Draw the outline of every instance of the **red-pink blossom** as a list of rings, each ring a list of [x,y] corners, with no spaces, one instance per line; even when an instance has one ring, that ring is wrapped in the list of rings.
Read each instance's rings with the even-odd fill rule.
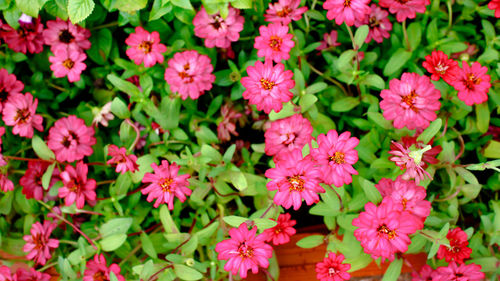
[[[48,60],[52,63],[50,67],[53,72],[56,78],[61,78],[67,76],[69,82],[75,82],[80,80],[80,76],[82,72],[86,69],[86,65],[84,62],[86,58],[86,54],[80,51],[67,48],[56,48],[54,51],[54,56],[50,56]]]
[[[37,200],[42,200],[46,191],[42,185],[42,177],[46,171],[49,166],[49,162],[35,161],[28,161],[28,168],[23,176],[19,180],[20,185],[23,187],[22,192],[26,197],[28,199],[34,198]],[[51,186],[55,183],[59,174],[59,169],[55,168],[52,175],[47,191],[49,190]]]
[[[421,160],[424,162],[422,166],[425,170],[429,164],[436,164],[440,161],[434,157],[442,151],[442,147],[439,145],[433,146],[433,138],[427,144],[421,141],[417,140],[418,136],[416,135],[414,136],[402,136],[399,142],[404,147],[409,149],[413,148],[419,150],[426,148],[423,152]],[[397,150],[396,146],[391,143],[391,150]],[[432,148],[428,149],[427,146],[428,145],[432,146]]]
[[[277,225],[271,228],[265,229],[263,233],[266,237],[266,242],[272,241],[273,245],[277,245],[284,244],[288,243],[290,241],[290,237],[294,235],[297,231],[292,227],[296,224],[296,220],[291,220],[291,215],[288,213],[278,215],[278,220],[270,219],[277,222]]]
[[[136,156],[132,154],[128,155],[125,147],[118,148],[116,145],[112,144],[108,146],[108,155],[112,157],[111,159],[107,161],[107,164],[112,165],[116,165],[115,172],[123,174],[128,171],[132,172],[132,173],[138,170],[137,160]]]
[[[432,279],[435,274],[435,272],[429,265],[425,264],[426,265],[423,265],[419,272],[412,271],[412,281],[430,281],[434,280]]]
[[[36,19],[31,19],[31,22],[25,22],[19,21],[20,25],[17,30],[8,25],[2,25],[3,31],[0,30],[0,32],[5,42],[9,48],[16,52],[21,52],[26,54],[27,50],[30,53],[39,53],[43,51],[43,34],[42,34],[44,27],[39,17]]]
[[[160,36],[158,32],[154,30],[151,34],[143,28],[139,26],[135,28],[135,33],[131,33],[125,41],[125,42],[130,48],[126,52],[127,56],[132,60],[133,60],[135,64],[140,65],[143,61],[145,67],[149,67],[154,66],[157,62],[161,64],[164,60],[163,53],[167,51],[166,45],[160,43]]]
[[[296,114],[289,117],[271,122],[270,128],[265,131],[265,153],[270,156],[277,155],[284,151],[291,151],[297,149],[301,149],[312,140],[312,133],[313,129],[309,120],[305,118],[300,114]]]
[[[491,78],[487,73],[488,69],[487,67],[483,66],[478,62],[474,62],[471,67],[465,60],[462,64],[462,70],[455,81],[452,85],[458,92],[458,98],[463,101],[467,105],[471,106],[474,104],[480,104],[486,102],[488,99],[488,92],[491,86],[490,82]]]
[[[301,0],[280,0],[274,3],[269,3],[269,8],[264,16],[266,21],[274,23],[280,23],[283,25],[287,25],[293,21],[297,21],[301,19],[303,14],[309,9],[306,7],[299,7]]]
[[[267,61],[269,59],[275,61],[273,62],[280,63],[283,59],[287,61],[290,57],[289,52],[293,48],[295,44],[292,39],[293,35],[288,33],[288,26],[284,26],[279,23],[272,23],[267,26],[260,26],[259,31],[260,35],[255,38],[254,48],[258,50],[256,54],[260,57],[264,57]]]
[[[438,267],[435,272],[435,274],[432,279],[432,281],[484,281],[485,275],[481,270],[481,266],[473,263],[468,265],[462,264],[458,265],[454,261],[449,263],[448,267]]]
[[[51,46],[51,50],[54,52],[57,48],[63,48],[75,50],[79,51],[88,49],[92,46],[88,39],[92,33],[89,30],[73,24],[68,20],[65,21],[57,17],[56,20],[46,21],[47,28],[43,31],[44,43]]]
[[[365,43],[369,43],[372,39],[379,43],[383,42],[384,38],[389,38],[390,36],[389,31],[393,30],[392,29],[392,24],[388,18],[388,12],[375,4],[371,4],[370,9],[370,13],[365,16],[362,20],[356,20],[355,23],[356,27],[359,27],[363,25],[369,25],[369,31],[368,35],[365,40]]]
[[[323,37],[323,41],[319,42],[321,43],[320,46],[317,47],[317,50],[322,50],[332,48],[338,46],[342,45],[341,44],[337,42],[338,34],[339,33],[335,30],[333,30],[329,33],[324,33]]]
[[[51,279],[51,275],[44,273],[38,271],[33,268],[31,268],[28,270],[21,267],[19,268],[18,268],[14,276],[12,277],[14,277],[13,281],[48,281]]]
[[[20,81],[17,80],[15,75],[13,74],[9,74],[7,70],[1,67],[0,72],[0,113],[3,109],[3,106],[10,96],[11,95],[16,94],[20,94],[21,92],[24,88],[24,84]]]
[[[457,79],[461,72],[461,70],[457,62],[449,58],[444,52],[440,51],[433,51],[431,54],[426,56],[425,59],[426,59],[422,64],[425,69],[432,74],[431,77],[432,80],[437,81],[441,78],[450,85]]]
[[[53,223],[50,221],[44,220],[43,225],[38,221],[31,226],[30,235],[26,235],[22,238],[27,242],[23,247],[23,251],[28,253],[26,257],[27,259],[34,260],[36,264],[45,265],[47,261],[51,258],[51,248],[57,248],[59,245],[59,241],[56,239],[50,238],[52,231],[56,228],[57,224]]]
[[[96,254],[93,260],[89,260],[86,265],[86,268],[84,272],[83,281],[91,281],[110,280],[110,274],[112,271],[119,281],[125,281],[125,279],[120,273],[121,269],[117,264],[113,263],[108,268],[105,258],[103,254]]]
[[[239,37],[239,32],[243,31],[244,21],[244,17],[239,14],[239,10],[229,6],[227,15],[224,19],[219,12],[209,15],[203,7],[198,11],[193,20],[194,30],[195,36],[205,39],[204,43],[206,47],[211,48],[215,47],[222,48],[230,48],[232,42],[238,41]]]
[[[500,18],[500,0],[492,0],[488,3],[487,7],[491,10],[494,10],[495,12],[494,14],[496,18]]]
[[[1,171],[0,172],[0,190],[3,190],[1,191],[6,192],[14,190],[14,185],[12,181],[8,179],[8,175],[5,173]]]
[[[322,262],[317,263],[315,269],[316,273],[316,278],[321,281],[341,281],[348,280],[352,277],[346,272],[351,268],[350,264],[343,263],[345,257],[341,254],[337,255],[333,252],[329,252],[327,257],[324,258]]]
[[[72,165],[67,165],[64,171],[60,173],[60,177],[63,183],[63,187],[59,188],[59,198],[64,198],[66,206],[71,206],[75,201],[77,209],[81,209],[85,206],[85,202],[92,206],[95,204],[96,198],[96,194],[95,190],[97,185],[95,179],[87,179],[88,167],[82,160],[76,163],[76,170]]]
[[[327,19],[331,20],[335,19],[335,24],[340,25],[345,22],[347,26],[353,26],[356,20],[363,20],[367,14],[370,14],[370,8],[368,4],[371,0],[326,0],[323,5],[323,7],[327,12]]]
[[[222,119],[217,127],[218,138],[223,142],[231,140],[231,135],[237,136],[240,135],[236,131],[236,121],[244,116],[243,114],[237,111],[229,104],[225,104],[221,106],[221,115]]]
[[[407,18],[412,19],[416,17],[416,13],[424,13],[426,10],[426,5],[430,4],[430,0],[408,0],[404,1],[400,0],[380,0],[379,3],[380,7],[388,8],[390,13],[396,14],[396,18],[398,22],[404,22]]]
[[[405,171],[401,178],[405,180],[414,179],[417,184],[419,184],[419,182],[427,177],[432,179],[431,175],[424,168],[428,166],[423,160],[423,155],[426,151],[430,150],[430,145],[422,149],[414,150],[410,150],[410,147],[405,147],[400,143],[392,141],[391,144],[391,151],[388,153],[392,155],[389,159],[395,163],[400,169]]]
[[[29,93],[23,94],[14,94],[10,95],[6,103],[4,104],[2,120],[9,126],[13,126],[12,133],[22,137],[33,138],[34,130],[43,131],[43,126],[42,124],[43,120],[42,116],[36,114],[36,111],[38,103],[38,98],[33,100],[33,96]]]
[[[444,245],[440,245],[437,254],[437,259],[442,259],[444,258],[446,262],[454,261],[460,264],[463,264],[465,259],[469,258],[472,252],[471,248],[467,247],[469,243],[467,242],[468,237],[466,233],[459,227],[449,230],[449,231],[446,237],[449,242],[449,247]]]
[[[0,267],[0,281],[13,281],[13,277],[10,268],[4,265],[3,265],[1,266]]]

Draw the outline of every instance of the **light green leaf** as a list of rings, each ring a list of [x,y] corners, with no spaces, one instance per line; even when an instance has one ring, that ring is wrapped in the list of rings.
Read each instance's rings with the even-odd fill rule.
[[[350,97],[346,97],[339,100],[338,100],[331,104],[331,110],[337,112],[345,112],[349,111],[357,106],[360,102],[358,98]]]
[[[303,248],[313,248],[318,246],[324,243],[325,242],[324,240],[325,236],[323,235],[311,235],[299,240],[296,244],[297,246]]]
[[[119,97],[115,97],[112,102],[111,107],[111,112],[118,117],[122,119],[125,119],[130,118],[130,112],[127,106]]]
[[[173,234],[180,233],[170,214],[170,212],[167,206],[168,205],[162,204],[160,208],[160,220],[164,228],[166,233],[168,234],[175,233]]]
[[[299,101],[299,105],[301,108],[301,112],[303,113],[307,111],[318,101],[318,99],[315,95],[311,94],[307,94],[303,96],[302,96]]]
[[[99,230],[100,235],[104,238],[114,235],[119,234],[126,234],[133,222],[133,219],[129,217],[125,218],[115,218],[108,221],[101,226]]]
[[[385,82],[379,75],[375,74],[370,74],[366,76],[365,77],[361,82],[361,84],[362,84],[373,87],[373,88],[381,90],[385,88]]]
[[[38,17],[38,14],[41,9],[48,0],[16,0],[16,5],[23,13],[32,17]]]
[[[95,5],[94,0],[68,0],[68,7],[67,7],[69,18],[73,24],[79,23],[80,22],[84,20],[91,14],[93,10]]]
[[[57,162],[55,162],[48,166],[48,167],[42,177],[42,187],[45,189],[43,190],[48,190],[52,176],[56,163]]]
[[[239,227],[240,225],[248,220],[248,218],[241,217],[237,216],[225,216],[223,219],[226,223],[233,227]]]
[[[231,2],[231,6],[238,9],[251,9],[253,7],[252,0],[232,0]]]
[[[144,232],[143,231],[140,235],[140,237],[142,248],[146,254],[153,258],[157,259],[157,253],[151,240],[148,235]]]
[[[368,119],[369,119],[374,122],[381,127],[385,129],[390,130],[393,128],[392,123],[391,121],[385,119],[381,113],[377,112],[368,112]]]
[[[419,135],[417,139],[418,141],[422,141],[425,144],[429,143],[432,138],[438,133],[441,128],[442,124],[442,119],[439,118],[434,121],[430,123],[429,127],[428,127]]]
[[[152,8],[149,15],[149,21],[153,21],[159,19],[168,13],[172,11],[172,6],[169,1],[159,0],[154,0]],[[162,3],[165,2],[167,3]]]
[[[408,39],[412,50],[415,50],[419,45],[421,41],[422,33],[422,31],[421,22],[414,22],[409,25],[407,30],[408,32]]]
[[[114,7],[123,12],[129,13],[133,13],[137,11],[146,7],[148,1],[146,0],[116,0]]]
[[[392,55],[384,68],[383,72],[384,76],[390,76],[400,70],[412,56],[412,52],[409,52],[404,49],[400,48]]]
[[[195,280],[200,280],[203,276],[202,274],[193,268],[180,264],[174,264],[174,271],[178,278],[182,280],[190,281]]]
[[[311,85],[306,88],[306,94],[315,94],[324,90],[327,88],[327,84],[323,82],[318,82]]]
[[[391,262],[384,275],[382,281],[396,281],[400,275],[403,263],[403,260],[398,258]]]
[[[359,178],[359,182],[368,200],[376,204],[382,201],[382,197],[380,193],[376,188],[374,183],[360,176]]]
[[[274,227],[278,224],[277,223],[276,221],[264,218],[257,218],[253,220],[255,224],[259,230],[260,231]]]
[[[53,152],[49,148],[45,142],[38,136],[34,135],[32,139],[32,145],[33,149],[39,158],[46,160],[50,160],[55,159],[55,156]]]
[[[109,236],[101,240],[100,243],[102,250],[108,252],[113,251],[120,247],[125,242],[127,238],[127,234],[115,234],[110,236]]]
[[[500,158],[500,142],[493,140],[489,142],[483,152],[483,155],[488,158]]]
[[[120,78],[114,74],[109,74],[108,73],[107,78],[116,88],[132,97],[139,97],[141,94],[138,88],[132,83],[121,78]]]
[[[170,0],[173,5],[180,7],[184,9],[190,10],[194,10],[194,9],[189,0]]]
[[[485,102],[481,104],[477,104],[475,107],[476,117],[476,122],[479,132],[483,133],[487,132],[487,131],[489,127],[490,117],[490,113],[487,102]]]
[[[357,29],[354,36],[354,42],[357,48],[355,49],[360,49],[365,41],[367,37],[369,32],[369,28],[368,25],[363,25],[358,28]]]

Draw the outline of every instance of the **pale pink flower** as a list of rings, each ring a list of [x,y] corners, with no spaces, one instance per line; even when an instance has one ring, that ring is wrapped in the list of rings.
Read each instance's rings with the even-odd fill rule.
[[[50,281],[51,277],[51,275],[44,273],[38,271],[33,268],[31,268],[28,270],[21,267],[19,268],[18,268],[14,276],[12,277],[14,277],[13,281]]]
[[[24,84],[20,81],[19,82],[14,74],[9,74],[7,70],[1,67],[0,72],[0,113],[3,109],[3,105],[8,99],[10,95],[16,94],[20,94],[21,92],[24,88]]]
[[[198,11],[193,20],[194,30],[195,36],[205,39],[204,43],[206,47],[211,48],[215,47],[222,48],[230,48],[232,42],[238,41],[239,37],[239,32],[243,31],[244,21],[244,17],[239,14],[239,10],[229,6],[228,9],[228,15],[224,19],[219,12],[209,15],[203,7]]]
[[[389,38],[390,36],[389,31],[393,30],[392,29],[392,23],[389,21],[388,16],[389,13],[381,8],[375,4],[371,4],[370,8],[371,12],[365,16],[362,20],[356,20],[355,23],[356,27],[359,27],[363,25],[369,25],[369,32],[367,38],[365,39],[365,43],[369,43],[372,39],[379,43],[383,42],[384,38]]]
[[[65,21],[57,17],[56,20],[46,21],[47,28],[43,31],[44,42],[46,45],[50,45],[53,52],[58,48],[69,48],[73,50],[79,51],[88,49],[92,46],[88,39],[92,33],[89,30],[73,24],[68,20]]]
[[[270,128],[265,131],[265,153],[270,156],[276,155],[284,151],[291,151],[297,149],[301,149],[312,140],[312,133],[313,129],[309,120],[305,118],[300,114],[296,114],[289,117],[271,122]]]
[[[446,267],[438,267],[435,272],[435,275],[433,275],[432,281],[484,281],[485,275],[481,270],[481,266],[473,263],[468,265],[462,264],[458,265],[453,261]]]
[[[13,281],[13,276],[12,276],[10,268],[4,265],[0,266],[0,281]]]
[[[339,33],[335,30],[333,30],[329,33],[324,33],[323,38],[324,40],[320,42],[321,44],[315,49],[320,50],[322,50],[332,48],[338,46],[342,45],[341,44],[337,42],[338,34]]]
[[[23,187],[22,192],[26,197],[28,199],[34,198],[37,200],[42,200],[44,196],[45,191],[42,185],[42,177],[46,171],[49,165],[49,162],[33,161],[28,161],[28,168],[23,176],[19,180],[20,185]],[[49,187],[47,190],[56,182],[59,174],[59,169],[55,168],[52,175],[51,179],[49,183]]]
[[[370,14],[370,8],[368,4],[371,0],[326,0],[323,5],[323,7],[327,12],[327,19],[331,20],[335,19],[335,24],[340,25],[345,22],[347,26],[353,26],[356,20],[363,20],[367,14]]]
[[[348,280],[352,277],[346,272],[351,268],[351,264],[344,264],[343,262],[345,258],[342,254],[337,255],[333,252],[329,252],[327,257],[324,258],[322,262],[317,263],[315,269],[316,273],[316,278],[321,281],[341,281]]]
[[[17,30],[8,25],[3,25],[0,34],[9,48],[16,52],[21,52],[25,55],[27,51],[30,53],[39,53],[43,51],[43,34],[42,34],[44,27],[39,16],[39,18],[24,22],[20,21],[20,25]]]
[[[14,94],[10,96],[5,104],[4,104],[2,120],[9,126],[13,126],[12,133],[22,137],[33,138],[34,128],[39,131],[43,131],[43,126],[42,124],[43,120],[42,116],[36,114],[36,111],[38,103],[38,98],[33,100],[33,96],[29,93],[23,94]]]
[[[128,155],[125,147],[118,148],[116,145],[112,144],[108,146],[108,155],[112,157],[111,159],[107,161],[107,165],[112,165],[116,164],[115,172],[123,174],[128,171],[132,172],[132,173],[138,170],[137,160],[136,156],[132,154]]]
[[[3,190],[1,191],[6,192],[14,190],[14,185],[12,181],[8,179],[8,175],[7,174],[0,171],[0,190]]]
[[[267,26],[260,26],[259,30],[260,36],[256,37],[255,40],[254,48],[258,50],[256,54],[260,57],[265,57],[266,60],[270,59],[277,63],[280,63],[282,59],[287,60],[290,58],[289,51],[293,48],[295,44],[292,39],[293,35],[288,33],[288,26],[284,26],[278,23],[272,23]]]
[[[36,264],[45,265],[47,260],[51,259],[51,248],[57,248],[59,245],[59,240],[50,238],[51,233],[58,225],[50,221],[44,220],[43,225],[39,222],[34,223],[31,227],[30,231],[31,235],[26,235],[22,238],[27,242],[23,247],[23,251],[28,253],[26,258],[30,260],[34,260]]]
[[[265,229],[262,234],[266,236],[266,242],[272,241],[273,245],[277,245],[284,244],[288,243],[290,241],[290,237],[294,235],[297,231],[292,227],[296,224],[296,220],[291,220],[291,215],[288,213],[278,215],[278,220],[270,219],[277,222],[277,225],[271,228]]]
[[[84,272],[83,281],[101,281],[110,280],[110,272],[113,272],[119,281],[125,281],[125,278],[120,274],[121,268],[117,264],[113,263],[108,268],[105,258],[103,254],[96,254],[93,260],[89,260],[86,265],[86,268]]]
[[[135,64],[140,65],[143,61],[145,67],[149,67],[154,66],[157,62],[161,64],[164,60],[163,53],[167,51],[167,47],[163,44],[160,43],[160,36],[158,32],[154,30],[151,34],[143,28],[139,26],[135,28],[135,33],[131,33],[125,41],[125,42],[130,48],[126,52],[127,56],[132,60],[133,60]]]
[[[274,23],[280,23],[283,25],[287,25],[293,21],[297,21],[301,19],[303,14],[309,9],[306,7],[299,7],[301,0],[280,0],[274,3],[269,3],[269,8],[264,16],[266,21]]]
[[[406,146],[398,142],[391,141],[391,149],[388,154],[394,155],[388,159],[396,163],[395,164],[402,170],[406,172],[402,175],[402,179],[406,180],[415,179],[416,184],[417,184],[426,177],[430,178],[432,179],[431,175],[425,170],[427,164],[424,157],[425,153],[431,150],[430,144],[423,148],[412,146]],[[410,150],[414,147],[415,150]]]
[[[424,13],[426,10],[426,5],[430,4],[430,0],[380,0],[379,3],[380,7],[389,8],[389,13],[396,14],[396,18],[398,22],[404,22],[407,18],[412,19],[416,17],[416,13]]]
[[[463,264],[465,259],[469,259],[472,252],[472,248],[468,247],[469,242],[467,241],[468,237],[467,233],[459,227],[455,228],[450,230],[449,231],[446,237],[449,242],[449,247],[444,245],[440,245],[437,253],[437,259],[442,259],[444,258],[446,262],[454,261],[460,264]]]
[[[480,104],[486,102],[488,99],[488,92],[491,86],[490,82],[491,78],[487,73],[488,69],[487,67],[483,66],[478,62],[474,62],[471,67],[465,60],[462,64],[462,68],[458,75],[456,80],[451,84],[458,92],[458,98],[463,101],[467,105],[471,106],[474,104]]]
[[[99,110],[100,109],[93,110],[94,117],[92,123],[92,124],[96,126],[100,123],[102,126],[107,127],[108,125],[108,121],[112,120],[114,119],[114,115],[111,111],[111,106],[112,102],[108,102]]]
[[[75,82],[80,80],[80,76],[82,72],[86,69],[86,65],[84,62],[86,58],[86,54],[80,51],[64,48],[56,48],[54,52],[54,56],[50,56],[48,60],[52,63],[50,68],[54,73],[54,77],[61,78],[67,76],[69,82]]]
[[[70,165],[66,165],[65,170],[59,175],[63,183],[63,187],[59,188],[59,198],[65,198],[65,206],[71,206],[75,201],[77,209],[81,209],[85,206],[85,202],[92,206],[95,204],[96,198],[96,194],[95,190],[97,185],[95,179],[87,179],[88,167],[82,160],[76,163],[76,169]]]

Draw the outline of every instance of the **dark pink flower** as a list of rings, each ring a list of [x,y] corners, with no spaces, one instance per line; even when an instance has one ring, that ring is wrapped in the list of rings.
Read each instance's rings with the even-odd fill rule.
[[[17,80],[15,75],[13,74],[9,74],[7,70],[1,67],[0,72],[0,113],[3,109],[3,105],[8,99],[10,95],[16,94],[20,94],[21,92],[24,88],[24,84],[20,81]]]
[[[449,58],[444,52],[440,51],[434,51],[430,54],[425,57],[426,60],[422,64],[425,69],[432,74],[431,77],[432,80],[437,81],[441,78],[449,84],[453,84],[460,74],[461,70],[457,62]]]
[[[19,180],[20,185],[23,187],[22,192],[26,197],[28,199],[34,198],[37,200],[42,200],[44,196],[45,191],[42,185],[42,177],[46,171],[49,165],[49,162],[33,161],[28,161],[28,168],[23,176]],[[52,177],[47,192],[50,188],[56,181],[59,174],[59,171],[56,167],[53,172]]]
[[[22,137],[33,138],[34,128],[39,131],[43,131],[43,126],[42,124],[43,120],[42,116],[36,114],[36,111],[38,103],[38,98],[33,100],[33,96],[29,93],[23,94],[11,94],[4,106],[2,120],[9,126],[13,126],[12,133]]]
[[[436,273],[433,277],[432,281],[480,281],[484,280],[485,274],[479,270],[481,270],[481,266],[473,263],[468,265],[463,264],[459,265],[453,261],[449,263],[448,267],[440,267],[436,269]]]
[[[221,106],[221,115],[222,119],[220,123],[218,124],[217,128],[218,138],[223,142],[231,140],[231,135],[237,136],[240,135],[236,131],[236,121],[244,116],[243,114],[237,111],[229,104],[225,104]]]
[[[448,239],[450,247],[444,245],[440,245],[437,255],[438,260],[444,258],[446,262],[454,261],[460,264],[463,264],[465,259],[469,258],[472,252],[472,249],[468,247],[468,240],[467,242],[468,237],[466,233],[459,227],[449,230],[449,231],[446,237]]]
[[[429,164],[436,164],[440,161],[434,157],[442,151],[442,147],[439,145],[437,145],[432,147],[432,148],[428,150],[427,149],[423,152],[421,160],[425,163],[421,166],[425,169],[427,168]],[[428,145],[433,146],[433,139],[426,144],[421,141],[417,141],[418,136],[405,136],[400,139],[399,143],[403,145],[403,147],[410,149],[413,145],[415,149],[424,149]],[[391,150],[395,150],[397,148],[391,143]]]
[[[61,172],[60,177],[63,183],[63,187],[59,188],[59,192],[58,196],[65,199],[65,206],[71,206],[75,201],[77,209],[81,209],[85,206],[85,202],[92,206],[95,204],[96,196],[96,181],[93,179],[87,179],[88,170],[88,166],[83,161],[79,161],[76,165],[76,169],[70,165],[66,165],[65,170]]]
[[[425,152],[431,150],[430,144],[419,150],[410,150],[410,147],[406,147],[401,144],[397,142],[391,141],[391,151],[389,151],[389,154],[393,155],[388,159],[396,163],[395,164],[402,170],[406,170],[402,177],[403,180],[415,179],[416,183],[419,184],[419,182],[427,177],[432,179],[431,175],[424,168],[428,166],[422,159]]]
[[[305,118],[300,114],[296,114],[289,117],[271,122],[270,128],[265,131],[265,151],[267,155],[271,156],[279,154],[284,151],[291,151],[297,149],[301,149],[312,140],[312,133],[313,129],[309,120]]]
[[[195,36],[205,39],[204,43],[206,47],[211,48],[215,47],[222,48],[230,48],[232,42],[238,41],[239,37],[239,32],[243,31],[244,21],[244,17],[239,14],[239,10],[229,6],[226,18],[222,17],[219,12],[209,15],[203,6],[194,18],[193,21]]]
[[[487,6],[490,10],[494,10],[495,12],[495,14],[494,14],[496,18],[500,18],[500,0],[491,0],[488,4],[488,6]]]
[[[297,231],[292,227],[296,224],[296,220],[291,220],[291,215],[288,213],[278,215],[277,225],[271,228],[264,230],[263,235],[267,236],[266,243],[272,241],[273,245],[277,245],[284,244],[288,243],[290,241],[290,237],[294,235]],[[270,219],[273,220],[275,219]]]
[[[329,252],[327,257],[324,258],[323,261],[316,264],[316,274],[317,272],[316,278],[321,281],[339,281],[348,280],[352,277],[346,272],[351,268],[351,264],[343,264],[344,256],[341,254],[337,255],[333,252]]]
[[[24,22],[20,21],[20,27],[16,30],[8,25],[4,25],[1,34],[5,42],[9,48],[16,52],[21,52],[26,54],[27,50],[30,53],[39,53],[43,51],[43,34],[42,34],[44,26],[41,22],[40,17],[35,20],[31,19],[31,22]]]
[[[110,280],[110,274],[112,271],[119,281],[125,281],[125,279],[120,273],[121,269],[118,265],[114,263],[107,267],[106,259],[103,254],[98,255],[96,254],[93,260],[89,260],[86,265],[86,268],[84,272],[83,281],[101,281]]]
[[[392,24],[388,18],[388,12],[375,4],[371,4],[370,8],[371,12],[365,16],[362,20],[356,20],[355,23],[356,27],[360,27],[362,25],[369,25],[369,32],[367,37],[364,43],[369,43],[372,39],[379,43],[383,42],[384,38],[389,38],[390,36],[389,31],[393,30],[392,29]]]
[[[324,33],[323,38],[324,40],[319,43],[321,43],[320,46],[317,47],[317,50],[322,50],[332,48],[338,46],[342,45],[341,44],[337,42],[338,34],[339,33],[335,30],[333,30],[329,33]]]
[[[158,32],[154,30],[151,34],[143,28],[139,26],[135,28],[135,33],[131,33],[125,41],[125,42],[130,48],[126,52],[127,56],[132,60],[133,60],[135,64],[140,65],[143,61],[145,67],[149,67],[154,66],[157,62],[161,64],[164,60],[163,53],[167,51],[166,45],[160,43],[160,36]]]
[[[345,22],[349,26],[353,26],[356,20],[363,20],[367,14],[370,14],[370,8],[368,4],[371,0],[326,0],[323,5],[323,7],[327,12],[327,19],[331,20],[335,19],[335,24],[340,25]]]
[[[429,265],[425,264],[426,265],[423,265],[419,272],[412,272],[412,281],[430,281],[434,280],[432,278],[435,274],[434,275],[434,271]]]
[[[230,239],[225,240],[220,242],[216,245],[215,250],[218,254],[218,260],[227,260],[223,270],[230,272],[234,275],[238,275],[242,278],[247,278],[247,271],[251,269],[254,274],[258,273],[259,267],[266,268],[269,266],[269,260],[272,256],[273,248],[265,243],[266,237],[264,234],[256,235],[257,229],[256,225],[249,231],[246,223],[242,223],[238,228],[232,228],[229,232]]]
[[[23,251],[28,253],[26,257],[27,259],[34,260],[36,264],[45,265],[47,260],[51,258],[51,248],[57,248],[59,245],[59,240],[50,238],[52,231],[56,228],[57,224],[53,223],[50,221],[44,220],[43,225],[39,222],[34,223],[31,227],[30,231],[31,235],[26,235],[22,238],[27,242],[23,247]]]
[[[3,190],[1,191],[6,192],[14,190],[14,185],[12,181],[8,179],[8,175],[7,174],[0,171],[0,190]],[[1,160],[2,160],[5,162],[2,158]]]
[[[416,13],[424,13],[426,10],[426,5],[430,4],[430,0],[380,0],[379,3],[380,7],[388,8],[390,13],[396,14],[396,18],[398,22],[402,22],[408,18],[412,19],[416,17]]]
[[[470,68],[469,64],[465,60],[462,64],[462,70],[455,81],[452,85],[458,92],[458,98],[463,101],[467,105],[471,106],[474,104],[480,104],[486,102],[488,99],[488,92],[491,86],[490,82],[491,78],[487,73],[488,69],[487,67],[483,66],[478,62],[474,62]]]
[[[21,267],[17,269],[16,273],[15,273],[13,281],[48,281],[51,279],[51,275],[37,271],[33,268],[30,268],[30,270],[25,269]]]
[[[112,144],[108,146],[108,156],[113,157],[107,161],[107,164],[112,165],[116,164],[116,172],[124,174],[125,172],[129,171],[133,173],[138,169],[137,158],[134,154],[128,155],[125,147],[118,148],[116,145]]]
[[[67,49],[69,48],[73,50],[79,51],[88,49],[92,46],[88,39],[91,34],[89,30],[73,24],[68,20],[65,21],[57,17],[56,20],[46,21],[47,28],[43,31],[44,42],[46,45],[50,45],[53,52],[58,48],[62,47]]]
[[[84,62],[86,58],[86,54],[79,50],[75,50],[64,48],[57,48],[53,51],[55,56],[50,56],[48,60],[52,63],[50,67],[53,72],[56,78],[61,78],[67,76],[69,82],[75,82],[80,80],[80,76],[82,72],[86,69],[86,65]]]
[[[264,16],[266,21],[274,23],[280,23],[283,25],[288,25],[292,20],[295,21],[302,19],[302,14],[306,12],[309,8],[305,7],[298,8],[300,4],[301,0],[280,0],[274,3],[269,3],[269,8]]]
[[[269,59],[275,61],[273,62],[280,63],[283,59],[287,61],[290,57],[289,52],[293,48],[295,44],[292,39],[293,35],[288,33],[288,26],[284,26],[278,23],[272,23],[267,26],[260,26],[259,30],[260,36],[256,37],[255,40],[254,48],[258,50],[256,54],[260,57],[264,57],[267,61]]]
[[[0,265],[0,281],[13,281],[13,276],[12,276],[10,268],[6,266],[2,265],[1,267]]]

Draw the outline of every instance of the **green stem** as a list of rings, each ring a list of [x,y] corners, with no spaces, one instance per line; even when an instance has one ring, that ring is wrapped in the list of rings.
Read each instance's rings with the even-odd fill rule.
[[[118,21],[114,21],[116,22],[113,22],[97,26],[90,28],[91,31],[94,30],[110,27],[119,25],[118,24]]]
[[[78,243],[73,241],[60,239],[59,242],[60,243],[67,244],[75,246],[78,246]]]
[[[358,46],[355,43],[355,41],[353,33],[350,27],[351,26],[349,26],[346,24],[345,24],[347,28],[350,38],[351,39],[353,48],[355,51],[358,50]]]
[[[58,264],[58,262],[55,262],[48,264],[37,270],[39,272],[43,272],[48,269],[52,267],[53,267]],[[61,241],[60,239],[59,241]]]
[[[322,72],[317,69],[308,62],[307,63],[308,65],[311,69],[314,72],[325,79],[331,82],[341,89],[345,95],[348,95],[346,90],[342,84],[338,81],[332,78],[327,76]]]
[[[448,17],[448,31],[451,30],[453,17],[452,13],[453,13],[452,9],[452,5],[451,1],[447,1]]]

